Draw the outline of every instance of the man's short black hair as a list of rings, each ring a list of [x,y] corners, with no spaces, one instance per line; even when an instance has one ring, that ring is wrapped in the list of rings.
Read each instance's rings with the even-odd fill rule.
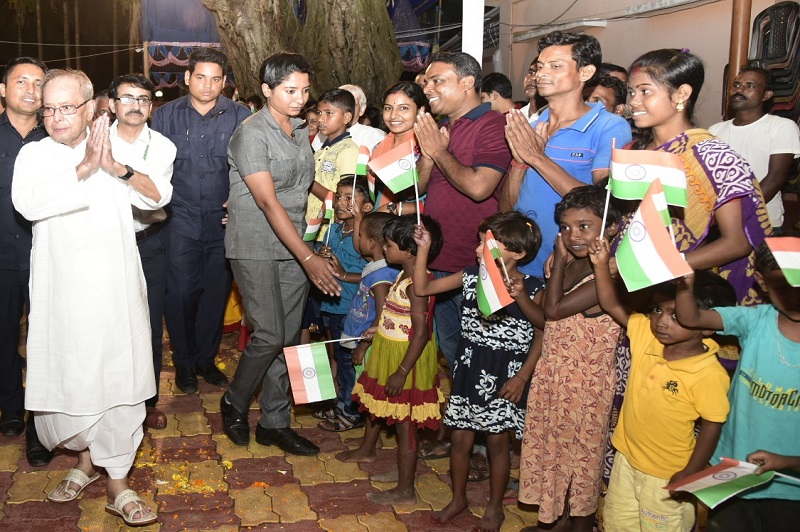
[[[604,62],[600,64],[598,71],[602,74],[610,74],[614,72],[622,73],[627,77],[629,72],[622,66],[610,63]]]
[[[764,78],[765,86],[765,91],[770,91],[774,90],[774,79],[770,71],[766,69],[753,65],[745,65],[740,69],[739,74],[746,72],[751,72],[756,73],[760,75]]]
[[[45,74],[47,71],[47,66],[39,59],[27,56],[21,56],[9,61],[6,66],[2,76],[2,83],[7,85],[8,78],[13,69],[18,65],[29,64],[40,68]]]
[[[456,74],[458,79],[470,76],[474,77],[474,87],[478,95],[481,91],[482,81],[482,70],[481,66],[475,58],[468,54],[463,52],[442,52],[432,57],[431,63],[439,62],[451,65]]]
[[[317,108],[321,102],[326,102],[338,108],[343,112],[348,112],[354,115],[356,103],[354,96],[347,90],[335,88],[324,92],[319,98],[317,102]]]
[[[228,67],[228,57],[221,51],[217,49],[201,47],[202,48],[195,48],[190,55],[188,65],[188,69],[190,73],[193,73],[198,63],[212,63],[217,64],[221,67],[223,76],[226,75]]]
[[[485,76],[482,80],[481,92],[489,94],[496,92],[504,99],[512,99],[512,84],[508,77],[501,73],[497,72],[493,72]]]
[[[151,100],[155,99],[155,88],[153,83],[147,78],[141,74],[135,73],[133,74],[127,74],[119,76],[112,81],[107,92],[109,98],[117,100],[118,94],[118,89],[121,85],[126,84],[149,91]]]
[[[571,46],[572,54],[572,58],[577,64],[577,68],[592,65],[599,69],[602,61],[602,54],[599,41],[595,37],[585,34],[578,34],[558,31],[554,31],[547,34],[540,39],[538,46],[539,55],[546,48],[553,46]]]

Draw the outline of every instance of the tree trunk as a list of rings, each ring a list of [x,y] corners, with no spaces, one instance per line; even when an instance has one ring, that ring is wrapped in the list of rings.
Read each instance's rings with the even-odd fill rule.
[[[378,102],[387,87],[398,80],[403,68],[394,30],[383,0],[316,0],[308,3],[306,21],[298,40],[298,48],[314,65],[316,73],[315,88],[320,91],[336,87],[348,83],[360,86],[364,91],[369,102]]]
[[[74,0],[74,25],[75,49],[75,62],[77,70],[81,70],[81,57],[82,53],[80,45],[80,30],[79,7],[79,0]]]
[[[143,71],[144,67],[144,62],[140,68],[134,65],[137,52],[133,49],[138,46],[141,40],[140,36],[141,4],[140,0],[125,0],[123,4],[123,9],[127,16],[129,23],[128,30],[128,53],[129,63],[128,72],[130,73]],[[147,50],[143,50],[143,57],[147,58]]]
[[[295,17],[287,11],[287,2],[283,0],[202,0],[204,5],[213,13],[217,21],[222,43],[225,47],[230,60],[239,94],[244,98],[254,94],[261,95],[261,83],[258,79],[258,74],[261,64],[269,55],[282,51],[287,51],[291,49],[284,37],[291,31],[297,31],[297,23]]]
[[[63,0],[63,21],[64,41],[65,67],[70,69],[71,65],[70,56],[69,21],[69,0]]]
[[[307,17],[304,27],[300,25],[293,13],[289,12],[286,0],[202,0],[204,5],[214,14],[235,75],[240,95],[260,94],[260,81],[256,79],[260,65],[271,54],[283,51],[292,51],[303,53],[315,67],[316,75],[314,86],[317,95],[324,90],[347,83],[361,85],[370,101],[376,102],[388,85],[397,80],[403,69],[393,28],[386,9],[385,0],[316,0],[307,2]]]

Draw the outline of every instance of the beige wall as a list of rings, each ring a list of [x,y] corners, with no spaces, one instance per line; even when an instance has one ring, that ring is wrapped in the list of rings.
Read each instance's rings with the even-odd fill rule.
[[[625,7],[644,4],[646,0],[605,0],[589,2],[580,1],[555,24],[591,19],[608,19],[607,27],[601,28],[589,28],[568,31],[583,31],[598,38],[602,47],[604,61],[619,64],[627,68],[634,59],[646,51],[662,48],[688,48],[703,60],[705,67],[705,81],[694,116],[699,126],[706,127],[720,120],[722,111],[723,70],[728,61],[732,0],[724,0],[690,7],[679,12],[636,19],[611,20],[621,14]],[[500,0],[502,29],[501,42],[502,65],[515,87],[514,99],[524,99],[521,80],[536,52],[537,40],[512,44],[512,34],[528,29],[531,25],[548,23],[566,8],[572,0]],[[778,2],[767,0],[752,0],[751,29],[753,18],[764,9]]]

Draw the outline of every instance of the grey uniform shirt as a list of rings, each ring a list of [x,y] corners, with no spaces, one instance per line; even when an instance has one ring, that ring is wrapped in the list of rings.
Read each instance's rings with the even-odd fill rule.
[[[305,130],[296,131],[306,123],[300,118],[291,118],[293,133],[291,137],[282,131],[266,105],[262,110],[243,122],[233,135],[228,148],[230,190],[228,204],[229,217],[225,238],[226,257],[232,259],[271,260],[293,259],[292,255],[280,241],[255,201],[242,177],[261,172],[269,172],[273,180],[277,197],[300,235],[305,231],[305,211],[309,190],[314,178],[314,163],[313,154]]]

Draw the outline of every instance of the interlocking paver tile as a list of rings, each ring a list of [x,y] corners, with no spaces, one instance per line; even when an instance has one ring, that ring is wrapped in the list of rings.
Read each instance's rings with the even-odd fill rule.
[[[334,519],[320,519],[319,526],[326,531],[337,532],[368,532],[368,528],[359,522],[355,515],[345,515]]]
[[[200,398],[197,394],[182,394],[180,395],[167,395],[160,397],[157,408],[166,414],[190,413],[197,412],[202,412],[202,402]]]
[[[402,522],[398,521],[395,515],[391,512],[380,512],[376,514],[365,514],[358,516],[358,522],[367,527],[370,532],[403,532],[407,530],[406,526]]]
[[[226,470],[225,477],[230,489],[245,489],[257,485],[264,487],[271,486],[281,486],[287,484],[298,484],[297,480],[292,474],[292,466],[282,457],[269,457],[271,458],[241,459],[232,461],[230,469]]]
[[[223,461],[230,461],[245,458],[253,458],[253,453],[245,446],[239,446],[233,443],[226,435],[215,433],[212,434],[212,438],[216,444],[216,449]]]
[[[57,530],[48,526],[47,522],[64,519],[71,519],[74,527],[80,516],[81,511],[78,503],[74,501],[69,503],[57,504],[41,501],[26,502],[25,504],[7,504],[5,507],[6,519],[9,521],[38,521],[42,524],[42,528],[46,530]]]
[[[531,506],[524,507],[517,505],[506,505],[505,508],[507,517],[512,514],[517,516],[528,526],[536,524],[538,519],[538,513],[531,508],[535,508]]]
[[[135,467],[131,469],[128,480],[130,489],[137,491],[144,499],[145,493],[155,494],[157,490],[157,486],[155,480],[155,473],[151,465],[147,465],[145,466]]]
[[[43,501],[47,492],[46,489],[50,480],[47,471],[36,471],[23,474],[18,472],[14,477],[14,482],[8,491],[8,503],[21,503],[31,501]]]
[[[318,458],[323,461],[327,473],[331,475],[335,482],[348,482],[352,480],[361,479],[363,480],[368,479],[368,473],[360,469],[357,463],[348,463],[342,462],[336,459],[332,453],[319,453]]]
[[[466,530],[472,530],[478,519],[468,511],[463,512],[446,524],[434,524],[431,518],[432,516],[430,511],[416,511],[408,514],[397,514],[397,520],[404,524],[409,532],[462,532]]]
[[[6,500],[8,496],[8,491],[13,482],[13,472],[0,472],[0,504],[3,504]]]
[[[178,429],[178,423],[177,419],[174,414],[169,413],[165,413],[167,420],[167,425],[165,429],[159,430],[148,431],[150,436],[153,440],[170,437],[180,436],[181,434]]]
[[[440,510],[446,505],[452,496],[452,492],[449,484],[443,482],[439,476],[435,474],[417,474],[416,487],[418,497],[427,503],[435,510]]]
[[[326,470],[324,462],[315,456],[298,456],[286,455],[286,461],[291,464],[294,476],[298,478],[301,485],[315,484],[321,482],[333,482],[333,476],[329,474]]]
[[[299,486],[292,484],[288,484],[283,486],[265,488],[265,491],[269,494],[272,499],[272,510],[279,515],[282,523],[287,522],[296,522],[308,520],[317,521],[317,514],[310,509],[308,499],[305,493],[301,490]]]
[[[310,506],[321,518],[334,519],[347,514],[374,514],[385,510],[385,508],[374,504],[365,497],[368,493],[376,491],[368,481],[354,481],[346,483],[324,483],[311,486],[303,486],[303,491],[307,494]],[[358,508],[358,512],[353,512],[354,508]]]
[[[183,436],[194,436],[202,434],[211,434],[211,429],[207,419],[203,411],[194,411],[196,412],[182,413],[176,413],[175,416],[178,422],[178,429]]]
[[[220,409],[220,399],[224,392],[225,391],[214,391],[212,392],[204,393],[200,394],[200,397],[203,407],[207,413],[219,413]]]
[[[219,455],[216,450],[216,444],[207,433],[203,435],[165,438],[153,440],[153,454],[154,462],[158,463],[172,461],[181,461],[194,462],[212,459],[213,460],[219,459]]]
[[[8,471],[12,472],[17,470],[19,460],[23,453],[23,444],[15,444],[11,445],[6,445],[0,446],[0,471]]]
[[[276,513],[272,511],[272,499],[265,491],[263,487],[250,487],[245,489],[231,489],[230,494],[234,501],[234,512],[239,517],[242,526],[256,526],[265,523],[278,523],[281,517]]]

